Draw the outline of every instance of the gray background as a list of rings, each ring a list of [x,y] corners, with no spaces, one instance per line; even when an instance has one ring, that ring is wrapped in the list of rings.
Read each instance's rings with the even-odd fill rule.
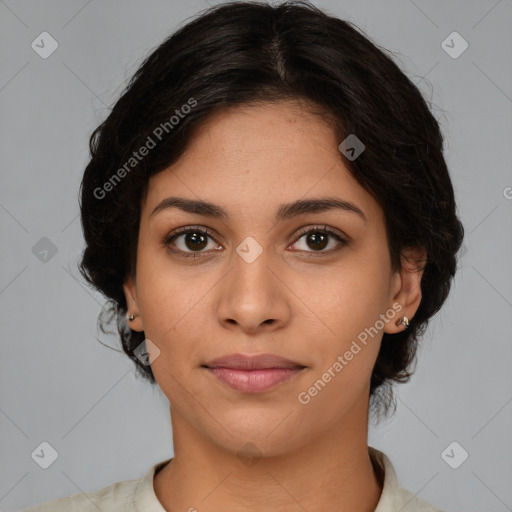
[[[75,267],[83,245],[78,214],[77,191],[88,156],[87,142],[92,129],[102,120],[143,57],[188,18],[207,6],[204,0],[171,1],[0,1],[0,141],[1,163],[0,214],[1,237],[0,310],[2,340],[0,366],[0,509],[6,512],[77,492],[96,490],[115,481],[141,477],[151,465],[173,455],[167,399],[157,389],[134,377],[133,364],[125,356],[96,342],[96,321],[103,299],[85,286]],[[326,1],[314,2],[337,16],[353,21],[379,45],[396,53],[397,62],[431,102],[447,139],[446,157],[450,167],[466,236],[460,268],[449,299],[426,333],[413,381],[397,388],[398,408],[395,417],[376,427],[371,425],[369,443],[389,454],[402,486],[448,511],[512,511],[512,339],[512,199],[511,144],[512,137],[511,0],[452,1]],[[46,471],[36,464],[30,454],[45,440],[57,450],[59,457]],[[44,60],[30,46],[43,30],[58,41],[58,50]],[[470,46],[455,60],[444,51],[440,43],[457,30]],[[455,440],[469,453],[468,459],[455,470],[440,455]],[[58,251],[42,262],[34,247],[43,236],[52,241]],[[101,336],[103,343],[118,347],[116,336]]]

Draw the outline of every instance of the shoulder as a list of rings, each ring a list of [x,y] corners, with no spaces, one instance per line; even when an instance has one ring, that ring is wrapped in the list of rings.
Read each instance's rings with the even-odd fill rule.
[[[96,512],[100,511],[107,512],[122,510],[128,512],[136,511],[132,508],[134,494],[141,480],[128,480],[114,483],[94,492],[78,493],[62,498],[45,502],[27,509],[21,512],[89,512],[87,511]]]
[[[396,512],[398,509],[401,512],[444,512],[438,508],[413,494],[400,486],[395,470],[391,461],[385,453],[370,446],[369,451],[374,466],[383,477],[383,487],[380,499],[375,512]]]
[[[431,504],[424,500],[419,498],[413,494],[409,491],[400,487],[397,491],[397,497],[401,505],[401,512],[445,512]]]
[[[156,472],[172,460],[170,458],[152,465],[142,478],[117,482],[113,483],[94,492],[78,493],[59,499],[45,502],[27,509],[21,512],[99,512],[116,512],[120,510],[124,512],[138,512],[142,510],[146,512],[166,512],[154,494],[153,483],[153,478]]]

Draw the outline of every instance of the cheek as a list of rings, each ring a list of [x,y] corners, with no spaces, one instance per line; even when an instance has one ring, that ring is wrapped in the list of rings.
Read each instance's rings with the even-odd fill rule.
[[[319,285],[312,288],[310,279],[303,278],[301,293],[305,293],[309,286],[308,305],[312,304],[311,308],[322,321],[321,335],[312,336],[321,348],[316,355],[316,364],[306,388],[302,390],[316,405],[320,409],[329,407],[329,403],[338,405],[331,410],[333,418],[351,404],[369,384],[373,367],[377,358],[382,338],[383,327],[380,315],[385,313],[388,307],[387,301],[388,271],[385,255],[380,260],[376,251],[360,251],[353,257],[345,259],[342,264],[330,270],[330,275],[313,280]]]
[[[174,375],[180,374],[200,360],[200,345],[212,322],[205,312],[208,296],[211,292],[213,276],[207,273],[202,277],[191,267],[181,268],[171,262],[164,250],[159,253],[148,251],[140,251],[137,269],[138,296],[141,313],[143,318],[145,335],[159,347],[161,359],[157,363],[164,363],[165,369]],[[154,373],[162,373],[161,365],[155,364]]]
[[[320,349],[315,356],[316,362],[313,370],[301,389],[303,401],[310,401],[309,407],[312,414],[324,414],[325,421],[335,421],[348,410],[369,386],[372,372],[379,350],[382,337],[382,325],[376,323],[386,310],[385,301],[385,281],[375,267],[367,272],[358,270],[360,262],[339,272],[337,276],[323,282],[325,294],[315,296],[316,309],[312,308],[326,327],[321,329],[324,334],[315,336],[311,329],[309,338],[314,339]]]
[[[297,294],[324,324],[325,330],[325,336],[338,338],[342,344],[357,336],[361,331],[375,323],[381,313],[385,312],[388,306],[388,277],[387,268],[375,257],[371,255],[365,257],[365,253],[358,252],[344,259],[339,265],[333,266],[313,275],[305,272],[295,278],[293,287]]]
[[[155,246],[156,241],[140,239],[139,250],[137,258],[137,294],[144,323],[145,332],[149,335],[150,331],[162,337],[162,332],[172,329],[179,321],[193,306],[198,283],[187,283],[183,273],[176,265],[172,265],[170,258],[164,249]]]

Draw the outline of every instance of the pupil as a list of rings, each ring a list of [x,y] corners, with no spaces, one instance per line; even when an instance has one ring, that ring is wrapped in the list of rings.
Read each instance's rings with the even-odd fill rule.
[[[194,232],[195,233],[188,233],[185,238],[185,242],[188,248],[192,250],[194,249],[203,249],[207,244],[206,238],[203,234]]]
[[[309,247],[318,249],[322,249],[326,247],[327,246],[328,238],[325,234],[321,233],[313,233],[308,236],[308,243],[312,242],[313,245]]]

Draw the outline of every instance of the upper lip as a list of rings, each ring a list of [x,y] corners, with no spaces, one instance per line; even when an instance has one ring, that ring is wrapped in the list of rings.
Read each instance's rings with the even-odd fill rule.
[[[285,358],[271,354],[258,354],[254,355],[232,354],[211,360],[203,365],[209,368],[225,368],[245,370],[270,369],[276,368],[293,369],[304,368],[305,366]]]

